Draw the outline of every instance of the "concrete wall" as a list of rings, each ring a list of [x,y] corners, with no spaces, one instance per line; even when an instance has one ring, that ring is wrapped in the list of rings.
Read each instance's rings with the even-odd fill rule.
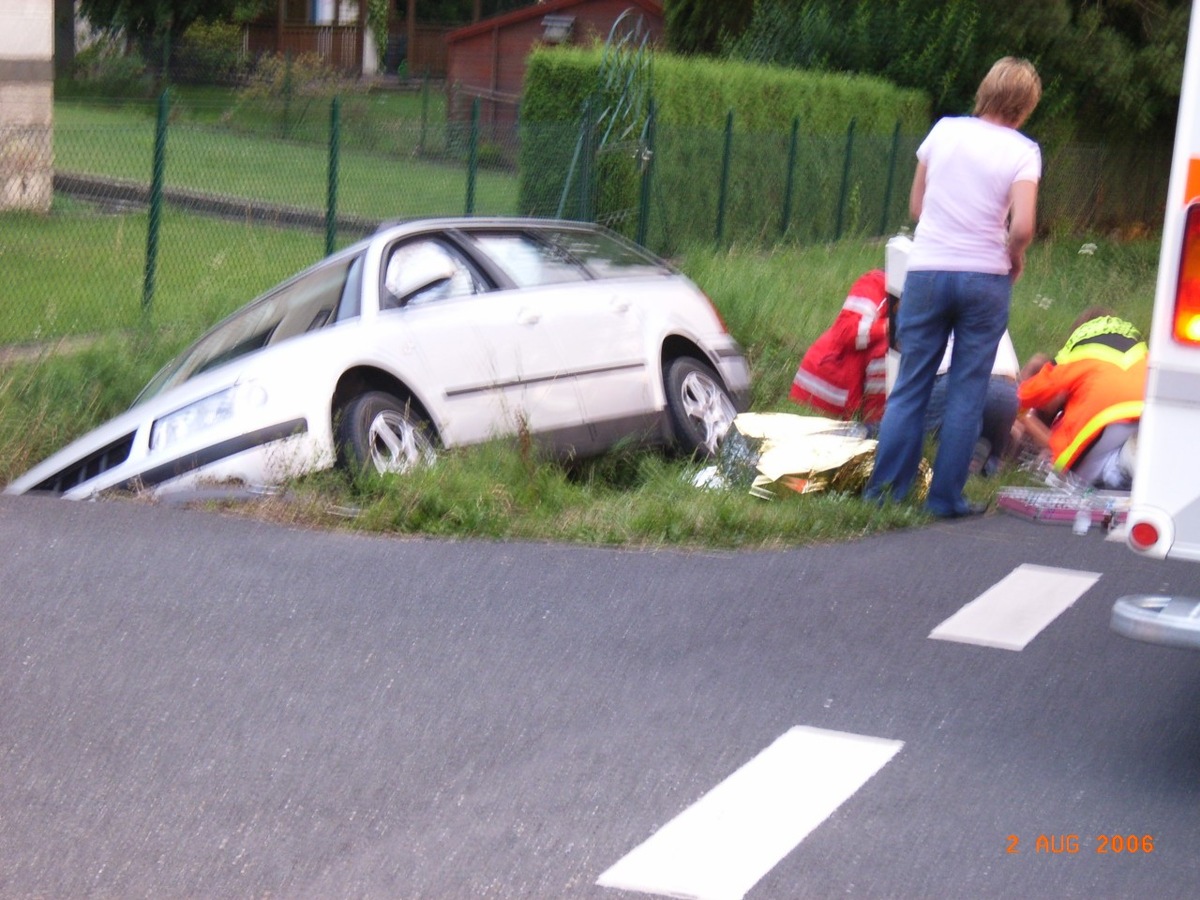
[[[13,209],[49,211],[52,193],[53,0],[0,0],[0,211]]]

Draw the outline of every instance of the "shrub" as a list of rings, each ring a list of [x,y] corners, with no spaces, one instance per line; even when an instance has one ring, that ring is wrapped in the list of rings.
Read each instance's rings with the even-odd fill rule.
[[[296,56],[277,54],[262,55],[258,60],[244,87],[238,93],[238,107],[228,116],[231,121],[245,121],[260,126],[264,122],[270,124],[282,137],[290,139],[307,137],[322,140],[327,133],[329,101],[336,95],[357,90],[356,86],[314,53],[306,53]]]
[[[114,37],[108,36],[94,42],[76,53],[72,80],[69,84],[61,86],[60,93],[94,97],[143,99],[153,95],[154,83],[140,54],[135,50],[126,51],[122,42]]]
[[[192,24],[184,34],[175,52],[172,62],[172,67],[175,77],[184,83],[207,84],[240,84],[246,76],[249,66],[242,56],[242,36],[241,27],[232,23],[218,22],[208,23],[199,21]]]

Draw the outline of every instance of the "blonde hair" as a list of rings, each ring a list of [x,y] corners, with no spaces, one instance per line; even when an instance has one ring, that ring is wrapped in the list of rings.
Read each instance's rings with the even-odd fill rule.
[[[989,116],[1014,127],[1023,123],[1035,109],[1041,97],[1041,82],[1035,68],[1028,60],[1012,57],[1005,57],[995,62],[977,89],[974,115],[979,116]]]

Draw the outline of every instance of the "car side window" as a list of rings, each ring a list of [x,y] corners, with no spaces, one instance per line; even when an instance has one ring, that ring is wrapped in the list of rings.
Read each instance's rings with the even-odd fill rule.
[[[556,246],[541,242],[528,235],[520,233],[484,233],[474,235],[477,244],[511,279],[519,287],[531,287],[587,280],[590,276],[584,269]]]
[[[380,300],[380,309],[391,309],[477,293],[485,290],[484,283],[471,266],[456,252],[438,240],[419,239],[394,246],[388,258]]]

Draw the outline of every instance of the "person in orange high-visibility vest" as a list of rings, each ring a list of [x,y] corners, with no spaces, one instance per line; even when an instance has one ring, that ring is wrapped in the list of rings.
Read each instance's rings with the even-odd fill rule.
[[[885,357],[888,346],[887,298],[884,271],[876,269],[866,272],[854,282],[832,326],[815,341],[800,361],[789,394],[793,401],[842,418],[855,418],[867,423],[877,422],[882,416],[886,397]]]
[[[1021,406],[1050,418],[1049,455],[1056,469],[1069,471],[1090,486],[1122,490],[1130,487],[1137,428],[1143,409],[1147,368],[1147,345],[1134,325],[1102,309],[1090,309],[1076,321],[1074,330],[1058,354],[1022,381],[1017,391]],[[1025,366],[1027,373],[1039,360]]]

